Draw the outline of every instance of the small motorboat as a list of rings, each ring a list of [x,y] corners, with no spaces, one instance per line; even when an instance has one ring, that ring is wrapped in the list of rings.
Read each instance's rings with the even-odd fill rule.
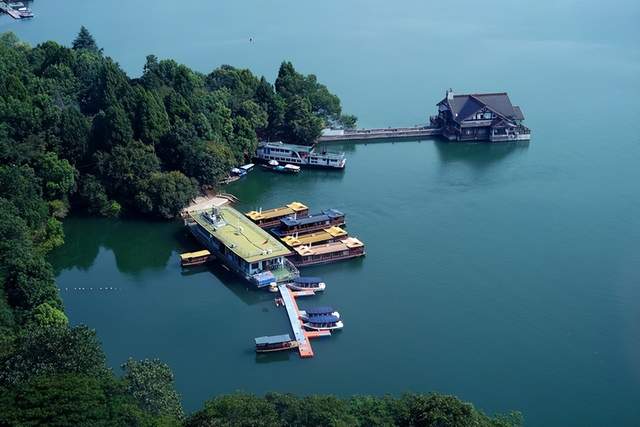
[[[296,165],[289,164],[285,164],[284,168],[286,173],[296,173],[300,172],[300,167]]]
[[[325,284],[320,278],[316,277],[298,277],[292,283],[286,284],[289,288],[295,291],[314,290],[312,291],[319,292],[323,291],[327,288]]]
[[[299,310],[300,318],[304,321],[309,321],[320,316],[333,316],[340,320],[340,312],[336,311],[331,307],[326,306],[324,307],[320,307],[310,308],[306,310]]]
[[[307,321],[303,322],[304,327],[309,330],[321,331],[328,330],[337,330],[343,328],[343,322],[337,317],[333,315],[321,315],[317,316],[313,316],[309,317]]]
[[[289,164],[285,164],[283,167],[277,160],[270,160],[265,167],[276,172],[292,174],[298,173],[300,171],[300,167],[295,165]]]
[[[292,340],[288,333],[283,335],[273,336],[266,336],[255,338],[255,345],[257,353],[262,353],[280,351],[292,349],[298,347],[298,343],[296,340]]]

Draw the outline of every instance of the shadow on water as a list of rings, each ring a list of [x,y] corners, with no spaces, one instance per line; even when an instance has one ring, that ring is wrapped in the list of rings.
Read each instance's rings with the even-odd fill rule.
[[[281,351],[269,353],[255,353],[255,362],[258,364],[266,364],[282,362],[286,362],[291,359],[292,355],[297,357],[295,350],[290,350],[286,351]]]
[[[219,262],[214,261],[207,266],[207,271],[212,274],[228,289],[243,302],[248,305],[253,305],[269,301],[274,298],[274,294],[255,288],[248,282],[242,279]]]
[[[76,268],[86,271],[92,267],[102,247],[113,252],[118,270],[124,273],[135,275],[147,270],[161,270],[165,268],[171,257],[173,252],[181,249],[183,244],[186,240],[176,238],[182,232],[182,226],[177,222],[154,221],[135,219],[126,219],[118,220],[102,218],[80,217],[72,217],[65,220],[65,244],[51,253],[50,258],[57,274],[66,269]]]
[[[408,142],[434,142],[440,140],[436,137],[424,137],[420,138],[412,137],[406,137],[402,138],[382,138],[378,139],[356,140],[345,142],[325,142],[318,145],[326,148],[327,151],[352,153],[358,150],[361,146],[383,144],[392,144]]]
[[[456,143],[440,141],[436,141],[435,144],[439,159],[444,166],[455,163],[463,163],[477,170],[482,170],[489,167],[493,164],[501,161],[514,154],[525,154],[529,147],[529,142],[491,143]]]

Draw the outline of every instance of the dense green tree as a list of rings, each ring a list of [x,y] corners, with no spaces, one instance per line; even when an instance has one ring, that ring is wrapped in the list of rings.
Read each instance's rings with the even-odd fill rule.
[[[80,30],[77,36],[74,40],[72,44],[73,49],[77,50],[84,49],[97,52],[99,50],[94,38],[87,29],[83,26],[81,26]]]
[[[169,366],[156,359],[151,360],[147,359],[140,361],[129,359],[122,367],[124,374],[123,378],[126,390],[144,411],[153,415],[164,416],[178,420],[184,418],[184,414],[179,397],[174,387],[174,376]]]
[[[160,163],[154,152],[153,147],[148,146],[139,142],[133,142],[126,145],[119,145],[114,148],[111,153],[100,153],[97,157],[98,168],[108,192],[116,198],[121,198],[125,202],[132,202],[134,197],[138,194],[145,181],[151,176],[151,174],[160,170]]]
[[[180,149],[183,160],[183,169],[188,176],[196,178],[202,185],[209,186],[213,186],[217,185],[219,181],[227,176],[229,171],[233,166],[233,156],[229,147],[223,144],[219,143],[203,141],[197,141],[190,144],[186,144]]]
[[[92,136],[95,145],[98,149],[109,150],[115,146],[120,145],[124,146],[130,143],[133,139],[133,131],[131,121],[128,115],[121,104],[118,103],[110,105],[104,112],[101,111],[94,119],[93,123]]]
[[[79,165],[85,158],[89,151],[89,141],[91,125],[88,119],[76,108],[66,108],[62,110],[58,130],[59,145],[55,148],[60,157],[64,158],[74,165]]]
[[[157,216],[167,219],[175,217],[179,213],[182,208],[188,204],[190,200],[197,196],[197,181],[188,178],[180,172],[176,171],[169,172],[154,172],[145,182],[139,194],[137,195],[136,200],[140,204],[138,207],[141,212],[148,213],[153,213]]]
[[[30,254],[26,253],[19,256],[12,257],[5,266],[6,270],[4,277],[4,285],[8,300],[12,307],[19,308],[25,310],[30,310],[43,303],[52,303],[57,307],[61,307],[61,303],[58,295],[57,288],[53,285],[54,277],[50,266],[41,255],[34,253]]]
[[[295,96],[289,101],[285,114],[285,125],[282,133],[284,137],[288,142],[306,145],[312,145],[322,133],[322,120],[316,116],[311,111],[309,101],[304,98]]]
[[[83,176],[81,180],[78,192],[78,199],[80,203],[89,213],[103,216],[116,217],[120,214],[121,208],[120,204],[113,200],[110,200],[107,195],[106,190],[100,181],[93,175],[88,174]]]
[[[168,116],[163,103],[158,100],[152,93],[147,91],[142,87],[137,87],[135,91],[136,93],[136,106],[134,126],[136,138],[147,144],[154,144],[158,143],[163,135],[168,132],[170,124]]]
[[[273,406],[263,399],[251,394],[237,393],[236,394],[219,396],[204,403],[204,408],[191,416],[186,425],[190,427],[209,426],[236,426],[240,427],[251,426],[263,426],[267,427],[280,425],[278,415]]]
[[[32,312],[33,320],[38,326],[43,328],[58,327],[63,327],[68,325],[68,319],[62,310],[46,302],[35,307]]]
[[[69,328],[64,326],[44,327],[29,327],[19,336],[15,353],[5,359],[0,367],[0,384],[13,385],[29,381],[38,376],[64,373],[85,375],[103,378],[109,374],[105,364],[105,357],[94,331],[84,326]]]
[[[43,197],[47,200],[66,199],[71,192],[75,190],[75,170],[66,159],[59,159],[57,155],[53,152],[48,152],[35,159],[34,167],[37,172],[37,176],[40,178],[43,191]]]

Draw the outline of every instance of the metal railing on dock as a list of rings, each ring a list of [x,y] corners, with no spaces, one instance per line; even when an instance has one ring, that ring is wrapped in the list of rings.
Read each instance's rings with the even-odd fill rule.
[[[415,138],[439,136],[442,134],[442,128],[429,126],[417,126],[413,127],[391,128],[376,128],[368,129],[346,130],[339,133],[322,135],[317,142],[328,142],[349,141],[366,140],[400,138]]]

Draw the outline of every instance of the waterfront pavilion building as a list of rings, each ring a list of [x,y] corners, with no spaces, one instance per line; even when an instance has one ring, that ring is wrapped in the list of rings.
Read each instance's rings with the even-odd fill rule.
[[[274,282],[284,282],[292,280],[299,275],[298,271],[285,257],[291,253],[282,243],[259,227],[237,210],[227,206],[207,210],[188,213],[185,219],[185,224],[196,238],[220,261],[247,280],[251,281],[259,287],[266,286]]]

